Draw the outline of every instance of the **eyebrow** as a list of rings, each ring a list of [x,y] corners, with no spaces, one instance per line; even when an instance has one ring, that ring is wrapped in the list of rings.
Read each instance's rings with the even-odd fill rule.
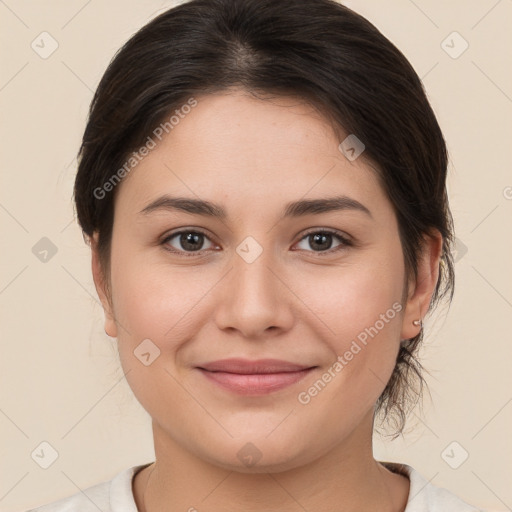
[[[345,195],[335,197],[303,200],[287,203],[283,211],[282,218],[299,217],[314,214],[318,214],[335,211],[349,210],[362,212],[371,217],[373,217],[369,209],[360,202]],[[151,202],[138,213],[145,215],[155,211],[161,210],[182,211],[187,213],[223,219],[227,217],[226,212],[223,207],[215,203],[209,201],[183,197],[173,197],[168,195],[164,195]]]

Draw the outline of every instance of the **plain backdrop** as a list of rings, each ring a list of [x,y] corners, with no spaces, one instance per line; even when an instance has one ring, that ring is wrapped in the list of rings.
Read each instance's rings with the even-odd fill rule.
[[[76,166],[76,156],[92,94],[113,54],[137,29],[175,3],[152,0],[77,0],[34,2],[21,0],[0,0],[0,39],[1,47],[0,104],[1,185],[0,194],[1,250],[0,300],[1,313],[0,398],[0,511],[21,511],[70,495],[109,478],[124,468],[154,460],[150,418],[134,398],[118,362],[115,341],[107,337],[90,270],[90,254],[76,222],[71,198]],[[413,0],[356,0],[345,3],[375,24],[407,57],[421,77],[448,144],[451,159],[448,184],[457,237],[456,288],[453,304],[426,322],[426,336],[422,354],[432,398],[425,397],[423,410],[412,412],[406,433],[393,442],[375,435],[375,457],[379,460],[409,463],[435,485],[446,487],[470,503],[491,510],[512,511],[512,389],[510,320],[512,316],[512,222],[511,126],[512,102],[512,0],[451,1]],[[37,458],[43,452],[56,460]]]

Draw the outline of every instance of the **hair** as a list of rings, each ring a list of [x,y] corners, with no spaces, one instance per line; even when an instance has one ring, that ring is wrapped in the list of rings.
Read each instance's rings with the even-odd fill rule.
[[[95,92],[78,156],[79,163],[74,189],[77,217],[86,241],[96,233],[100,262],[108,285],[116,187],[101,197],[95,191],[104,186],[167,117],[191,98],[240,88],[254,95],[296,96],[316,108],[339,134],[355,134],[365,145],[363,157],[373,168],[393,207],[397,219],[407,277],[417,277],[417,264],[422,251],[424,238],[436,230],[442,234],[443,241],[438,280],[428,308],[429,313],[447,294],[451,303],[454,291],[454,266],[451,251],[454,235],[446,188],[448,157],[445,141],[420,79],[404,55],[365,18],[333,0],[193,0],[178,5],[157,16],[130,38],[112,59]],[[397,428],[395,437],[403,431],[407,415],[421,396],[425,382],[417,355],[423,336],[422,329],[418,335],[401,343],[393,373],[374,409]]]

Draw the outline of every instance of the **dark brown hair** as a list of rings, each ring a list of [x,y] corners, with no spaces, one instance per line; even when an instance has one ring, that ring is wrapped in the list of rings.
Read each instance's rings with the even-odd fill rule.
[[[114,203],[117,187],[108,193],[102,188],[165,119],[191,98],[239,87],[253,94],[295,96],[303,99],[320,111],[339,133],[354,134],[365,144],[364,157],[374,168],[397,216],[407,275],[415,277],[423,239],[434,228],[444,236],[440,273],[429,308],[433,308],[442,297],[448,295],[451,302],[454,289],[454,269],[450,248],[453,241],[453,224],[446,191],[447,150],[442,133],[419,78],[405,56],[366,19],[333,0],[193,0],[171,8],[140,29],[116,54],[101,80],[93,98],[79,154],[79,164],[74,191],[78,220],[86,237],[99,233],[98,248],[103,268],[108,282]],[[416,354],[423,337],[422,330],[417,336],[402,342],[393,374],[377,403],[376,411],[395,424],[398,433],[403,430],[407,413],[420,397],[425,381]]]

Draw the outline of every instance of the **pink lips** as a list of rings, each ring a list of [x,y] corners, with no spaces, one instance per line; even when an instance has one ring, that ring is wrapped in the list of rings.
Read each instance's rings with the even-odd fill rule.
[[[304,378],[314,367],[302,365],[285,361],[274,359],[249,360],[233,358],[216,361],[198,366],[202,374],[210,380],[223,387],[239,394],[256,395],[267,394],[288,386]]]

